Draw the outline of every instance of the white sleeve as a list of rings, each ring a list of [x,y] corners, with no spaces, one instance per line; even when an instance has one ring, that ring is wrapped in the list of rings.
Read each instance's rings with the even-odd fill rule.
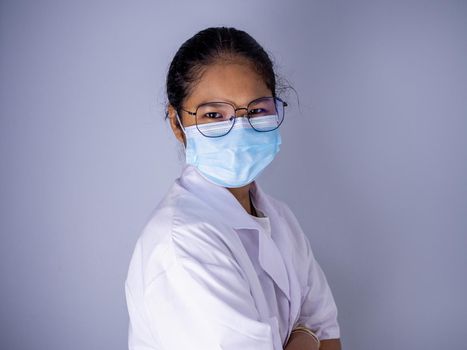
[[[156,349],[153,335],[149,329],[145,310],[140,309],[136,303],[135,296],[127,283],[125,283],[125,290],[127,306],[129,316],[128,337],[128,348],[131,350],[152,350]]]
[[[319,339],[336,339],[340,337],[340,331],[337,319],[337,308],[330,288],[324,273],[314,256],[309,239],[303,231],[297,219],[291,210],[285,203],[281,202],[283,210],[283,214],[287,220],[295,236],[295,249],[300,260],[305,262],[297,267],[304,283],[302,286],[302,303],[299,317],[294,326],[299,323],[311,329],[315,332]]]
[[[337,319],[337,308],[330,288],[324,273],[313,254],[309,240],[305,237],[307,252],[307,262],[306,266],[308,270],[308,279],[307,286],[302,304],[299,318],[297,322],[315,331],[319,339],[336,339],[340,337],[340,331]]]
[[[202,263],[190,258],[183,258],[177,257],[177,262],[148,286],[144,296],[149,316],[150,327],[156,335],[160,350],[185,349],[262,350],[273,350],[273,338],[270,325],[259,321],[259,317],[247,284],[235,267]]]

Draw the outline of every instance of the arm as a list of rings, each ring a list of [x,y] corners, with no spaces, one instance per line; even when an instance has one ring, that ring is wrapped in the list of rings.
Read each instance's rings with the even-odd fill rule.
[[[259,312],[248,276],[234,254],[238,247],[233,245],[227,246],[215,226],[199,223],[181,226],[178,219],[173,221],[171,238],[153,247],[150,242],[140,240],[132,257],[127,279],[127,295],[130,320],[129,330],[129,350],[170,349],[279,350],[283,349],[279,331],[279,324],[276,317],[268,317]]]
[[[304,325],[315,332],[320,339],[320,346],[319,350],[341,350],[340,333],[339,326],[337,322],[337,309],[330,289],[328,285],[324,274],[319,265],[313,256],[310,249],[310,265],[309,275],[310,273],[309,289],[302,304],[300,315],[298,322]],[[297,347],[293,344],[291,348],[286,347],[285,350],[302,350],[306,349],[314,350],[318,350],[312,338],[306,334],[300,333],[296,333],[294,337],[307,338],[309,339],[299,339],[304,344]],[[304,345],[306,341],[313,343],[312,345]]]
[[[303,349],[310,350],[341,350],[341,346],[340,339],[328,339],[320,341],[320,348],[318,349],[315,341],[311,337],[306,334],[302,333],[293,333],[290,338],[284,350],[305,350]]]
[[[317,342],[308,335],[303,333],[297,332],[295,332],[291,334],[289,339],[284,350],[319,350],[317,346]]]
[[[178,262],[148,285],[144,294],[144,305],[146,305],[147,325],[155,336],[156,345],[164,349],[208,349],[221,348],[227,350],[279,350],[273,343],[273,329],[267,321],[261,321],[259,317],[247,283],[242,277],[234,265],[216,265],[198,261],[190,258],[178,258]]]
[[[287,216],[293,231],[297,233],[297,241],[296,248],[304,267],[298,271],[302,275],[303,285],[302,303],[299,316],[296,322],[312,330],[321,341],[321,345],[320,350],[341,350],[339,323],[337,321],[337,308],[330,288],[325,275],[319,264],[316,260],[313,253],[310,242],[302,230],[296,218],[287,206],[285,206]],[[315,349],[309,345],[303,345],[301,349]],[[295,336],[307,337],[307,334],[299,333]],[[299,350],[291,344],[291,348],[286,350]],[[300,340],[301,343],[307,340]],[[294,340],[298,343],[299,340]]]

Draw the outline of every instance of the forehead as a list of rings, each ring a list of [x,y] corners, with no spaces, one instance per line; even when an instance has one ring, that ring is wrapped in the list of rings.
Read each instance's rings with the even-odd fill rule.
[[[225,101],[233,103],[236,105],[245,105],[252,100],[264,96],[271,96],[272,92],[266,85],[262,77],[256,72],[251,64],[243,62],[220,62],[207,66],[203,71],[200,79],[193,87],[190,95],[185,102],[185,106],[195,106],[202,103],[213,101]]]

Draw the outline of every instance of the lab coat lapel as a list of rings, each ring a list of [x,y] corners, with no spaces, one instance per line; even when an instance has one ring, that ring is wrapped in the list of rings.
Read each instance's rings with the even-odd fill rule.
[[[258,184],[254,182],[252,188],[252,194],[255,199],[255,203],[258,208],[269,217],[271,225],[271,235],[272,239],[282,255],[286,272],[281,269],[275,267],[275,263],[263,253],[261,256],[264,263],[263,268],[267,269],[268,273],[272,276],[276,275],[272,278],[280,282],[279,286],[285,293],[290,302],[290,310],[289,331],[291,330],[299,314],[301,303],[301,289],[299,280],[297,274],[296,268],[292,259],[294,252],[291,243],[291,239],[294,234],[287,225],[284,224],[285,219],[280,217],[281,215],[262,190]],[[263,242],[265,241],[267,237],[263,237]]]
[[[266,273],[273,279],[276,284],[288,299],[290,300],[289,282],[286,269],[281,259],[277,259],[277,256],[283,254],[278,248],[276,243],[274,241],[264,234],[259,234],[259,246],[258,259],[261,266]],[[270,225],[273,226],[273,223]]]

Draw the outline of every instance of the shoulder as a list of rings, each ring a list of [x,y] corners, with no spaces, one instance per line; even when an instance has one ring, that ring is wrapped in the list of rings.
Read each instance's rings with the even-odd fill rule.
[[[289,206],[282,200],[268,193],[260,186],[255,181],[254,191],[255,195],[266,209],[269,211],[268,215],[272,216],[272,215],[280,217],[288,222],[291,221],[296,221],[295,216]]]
[[[206,264],[224,266],[233,266],[237,268],[232,249],[231,238],[235,232],[213,213],[211,208],[206,205],[202,200],[174,183],[172,187],[151,214],[136,243],[131,259],[126,283],[130,285],[137,285],[139,289],[144,289],[156,279],[168,273],[172,267],[177,265],[182,260],[188,260],[195,261],[200,264]]]
[[[302,244],[305,235],[299,222],[297,218],[288,204],[281,200],[269,194],[263,192],[262,195],[264,199],[269,205],[273,212],[272,215],[276,215],[280,218],[282,223],[286,225],[290,230],[292,235],[295,240],[299,240]]]
[[[278,218],[277,226],[280,226],[281,235],[286,235],[289,243],[293,252],[293,256],[292,259],[296,266],[300,266],[302,262],[307,260],[313,254],[309,237],[303,230],[296,216],[288,204],[277,198],[263,192],[262,195],[265,201],[267,202],[270,209],[270,213]]]

